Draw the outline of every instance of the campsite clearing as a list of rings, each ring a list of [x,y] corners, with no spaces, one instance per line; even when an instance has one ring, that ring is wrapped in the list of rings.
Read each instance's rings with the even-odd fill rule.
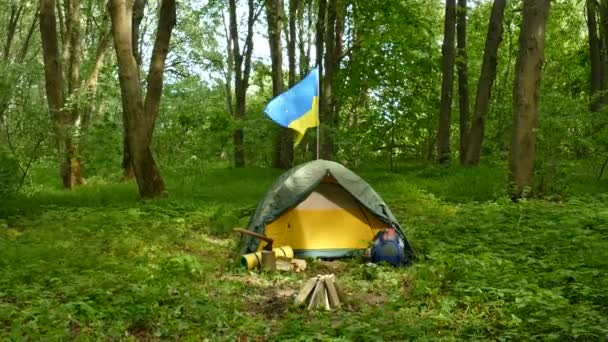
[[[310,261],[306,272],[262,274],[243,270],[238,263],[237,237],[231,231],[236,226],[245,226],[255,204],[278,175],[276,171],[256,169],[234,170],[211,170],[200,176],[184,177],[169,174],[170,197],[154,201],[137,201],[136,186],[93,184],[71,192],[45,189],[28,199],[15,200],[1,207],[3,218],[0,222],[0,340],[27,336],[32,339],[126,340],[209,339],[233,341],[240,337],[280,340],[308,337],[326,340],[337,339],[492,339],[504,337],[516,340],[529,339],[543,334],[556,340],[580,338],[595,340],[608,335],[608,275],[608,198],[603,194],[579,196],[575,192],[559,203],[535,199],[514,204],[483,184],[494,170],[476,170],[420,168],[399,174],[369,172],[360,174],[376,189],[395,214],[420,258],[411,268],[367,267],[357,259],[330,262]],[[306,280],[318,274],[335,273],[349,298],[356,299],[335,312],[310,311],[293,307],[293,299]]]

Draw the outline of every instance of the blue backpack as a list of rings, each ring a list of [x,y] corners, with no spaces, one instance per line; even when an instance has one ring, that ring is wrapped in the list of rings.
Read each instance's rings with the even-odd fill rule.
[[[404,252],[405,244],[403,239],[396,229],[391,227],[378,232],[374,238],[371,250],[371,262],[377,263],[386,262],[394,266],[398,266],[404,262]]]

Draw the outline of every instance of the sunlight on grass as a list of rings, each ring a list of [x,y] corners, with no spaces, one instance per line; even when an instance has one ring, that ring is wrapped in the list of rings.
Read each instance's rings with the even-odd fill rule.
[[[203,174],[186,177],[174,175],[168,180],[170,196],[151,201],[138,200],[134,184],[94,184],[70,192],[49,189],[11,200],[0,223],[0,339],[129,339],[173,339],[196,340],[205,335],[215,340],[234,340],[239,336],[264,336],[280,340],[314,335],[325,341],[335,338],[366,340],[379,336],[389,340],[418,339],[491,339],[506,337],[520,341],[536,336],[552,336],[556,339],[596,339],[607,335],[608,279],[604,271],[608,266],[608,198],[604,195],[574,196],[561,202],[531,200],[513,204],[486,184],[485,177],[499,178],[500,173],[492,169],[448,171],[431,168],[413,168],[402,174],[369,170],[361,173],[387,201],[416,249],[419,259],[411,268],[368,267],[358,259],[328,262],[309,260],[307,272],[263,274],[239,268],[236,236],[231,229],[245,226],[257,202],[279,172],[261,169],[208,170]],[[350,299],[342,310],[333,313],[311,312],[291,306],[291,297],[311,275],[336,273]],[[468,178],[480,180],[469,188],[463,186]]]

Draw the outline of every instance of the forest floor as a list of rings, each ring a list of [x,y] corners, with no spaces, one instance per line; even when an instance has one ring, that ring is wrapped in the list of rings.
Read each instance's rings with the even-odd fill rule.
[[[542,339],[556,340],[579,339],[599,340],[608,334],[608,182],[585,183],[560,196],[512,203],[505,195],[504,171],[488,167],[471,169],[412,166],[396,172],[365,171],[360,174],[382,195],[400,221],[420,258],[411,268],[369,267],[359,260],[326,262],[310,261],[307,272],[263,274],[242,270],[237,263],[237,236],[231,233],[231,228],[245,225],[258,200],[279,172],[265,169],[212,169],[199,172],[166,172],[170,196],[155,201],[139,201],[134,184],[114,184],[92,179],[87,186],[69,192],[46,186],[28,197],[7,201],[0,207],[0,340],[193,340],[378,340]],[[320,273],[335,273],[351,299],[343,309],[331,312],[312,312],[292,306],[293,296],[307,278]]]

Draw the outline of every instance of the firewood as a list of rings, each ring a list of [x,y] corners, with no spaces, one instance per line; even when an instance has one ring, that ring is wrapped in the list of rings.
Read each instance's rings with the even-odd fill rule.
[[[275,252],[273,251],[262,251],[261,265],[261,269],[265,271],[275,271],[276,269],[276,259]]]
[[[332,308],[340,308],[341,304],[340,299],[335,286],[335,277],[327,276],[325,277],[324,278],[324,282],[327,289],[327,295],[329,302],[328,306]]]
[[[340,285],[337,281],[337,277],[333,274],[330,274],[329,276],[332,280],[332,282],[338,295],[340,302],[344,303],[346,300],[346,295],[344,291]]]
[[[322,280],[318,279],[316,283],[316,286],[309,304],[308,309],[310,310],[315,309],[324,305],[327,298],[326,296],[324,283]]]
[[[314,290],[317,282],[317,277],[316,277],[309,279],[297,296],[295,300],[295,305],[300,305],[304,304]]]
[[[323,308],[329,310],[341,307],[345,297],[337,282],[336,276],[332,274],[330,275],[318,275],[308,280],[297,296],[294,302],[298,306],[308,302],[307,309],[311,310],[319,308]]]

